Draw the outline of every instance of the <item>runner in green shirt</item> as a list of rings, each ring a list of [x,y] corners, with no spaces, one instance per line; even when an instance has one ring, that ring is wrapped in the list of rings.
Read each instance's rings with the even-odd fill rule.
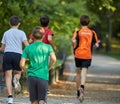
[[[22,57],[20,63],[20,65],[23,70],[25,69],[25,65],[26,59],[29,59],[30,62],[28,68],[27,67],[28,84],[30,95],[30,100],[32,103],[33,104],[39,104],[39,102],[44,102],[43,104],[47,104],[45,102],[47,102],[46,99],[47,91],[48,87],[49,73],[49,69],[54,65],[56,61],[56,57],[54,52],[51,46],[42,42],[41,40],[44,33],[44,31],[42,27],[38,26],[36,27],[34,28],[36,29],[34,29],[32,34],[35,40],[33,41],[35,42],[26,47],[25,48],[23,51]],[[50,55],[50,62],[48,66],[48,60]]]

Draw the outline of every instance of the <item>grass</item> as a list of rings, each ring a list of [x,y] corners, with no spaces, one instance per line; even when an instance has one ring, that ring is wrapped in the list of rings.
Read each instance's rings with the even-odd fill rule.
[[[116,47],[112,46],[110,51],[106,52],[105,48],[100,49],[99,53],[98,51],[97,53],[98,53],[110,56],[119,60],[120,60],[120,47]]]
[[[114,38],[113,37],[111,41],[110,44],[111,42],[111,47],[110,51],[106,52],[105,45],[106,47],[105,42],[102,43],[103,47],[99,52],[99,53],[110,56],[119,60],[120,60],[120,39],[118,38],[119,39]]]

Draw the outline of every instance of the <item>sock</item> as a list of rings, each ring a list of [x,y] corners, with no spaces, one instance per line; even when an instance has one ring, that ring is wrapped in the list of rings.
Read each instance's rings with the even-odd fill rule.
[[[80,94],[79,90],[77,90],[77,91],[77,95],[79,98]]]
[[[8,98],[13,97],[12,95],[9,95]]]
[[[84,85],[81,85],[81,87],[84,91]]]

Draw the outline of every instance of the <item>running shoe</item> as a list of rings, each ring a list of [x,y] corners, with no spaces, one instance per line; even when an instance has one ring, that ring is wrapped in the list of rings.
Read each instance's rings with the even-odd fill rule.
[[[13,97],[11,97],[7,98],[7,102],[6,100],[7,104],[13,104]]]
[[[19,93],[21,90],[21,86],[19,80],[15,77],[14,76],[13,81],[14,87],[16,92]]]
[[[40,100],[39,104],[46,104],[46,102],[44,100]]]
[[[83,88],[80,88],[79,90],[80,92],[79,101],[82,103],[84,99],[84,92]]]
[[[50,90],[48,88],[47,93],[48,94],[50,94]]]

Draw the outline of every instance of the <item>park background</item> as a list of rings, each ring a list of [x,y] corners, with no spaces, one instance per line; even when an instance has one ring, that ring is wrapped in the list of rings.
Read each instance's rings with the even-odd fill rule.
[[[101,41],[100,48],[96,50],[104,54],[111,55],[119,59],[120,59],[120,12],[119,14],[120,8],[120,4],[119,0],[0,0],[0,39],[2,39],[3,33],[9,28],[10,28],[9,24],[9,20],[10,16],[14,15],[18,15],[21,18],[22,22],[20,28],[26,32],[28,38],[32,31],[35,26],[40,24],[39,20],[40,16],[44,15],[48,15],[50,19],[50,26],[49,26],[54,32],[54,40],[57,47],[56,55],[60,58],[64,53],[67,56],[71,54],[72,54],[73,49],[72,51],[71,38],[73,33],[76,29],[80,28],[79,22],[81,14],[82,15],[87,15],[89,16],[91,21],[89,27],[97,32],[99,38],[100,38]]]
[[[89,71],[94,71],[98,73],[91,73],[96,75],[98,79],[98,80],[92,79],[91,83],[94,83],[95,89],[94,91],[91,87],[93,94],[97,89],[99,96],[95,94],[91,97],[93,101],[96,100],[96,97],[100,98],[103,100],[107,99],[105,100],[111,101],[120,102],[119,95],[119,84],[119,66],[116,64],[120,65],[119,62],[113,62],[115,63],[112,62],[112,66],[109,65],[110,62],[108,61],[114,61],[108,57],[109,60],[105,60],[107,59],[106,55],[108,55],[118,59],[120,59],[120,12],[119,14],[120,8],[120,1],[118,0],[0,0],[0,39],[1,41],[3,35],[6,30],[10,28],[9,24],[9,20],[10,16],[14,15],[18,15],[21,19],[22,20],[20,28],[21,29],[25,31],[28,38],[32,31],[35,26],[40,24],[39,20],[40,16],[44,15],[48,15],[50,19],[50,26],[49,26],[54,32],[54,39],[55,43],[57,46],[57,52],[56,50],[57,59],[63,59],[61,60],[57,60],[58,63],[56,65],[54,69],[57,69],[55,70],[50,70],[50,78],[49,82],[51,85],[51,89],[53,93],[57,91],[60,91],[57,94],[62,93],[68,90],[72,91],[73,89],[73,84],[71,88],[69,83],[63,83],[61,84],[58,80],[61,78],[65,79],[64,78],[63,74],[64,64],[65,61],[70,63],[68,65],[70,71],[74,71],[70,69],[74,67],[70,65],[74,63],[72,62],[74,61],[66,61],[65,58],[70,55],[74,53],[73,52],[71,41],[71,38],[73,33],[76,29],[80,28],[79,22],[81,14],[82,15],[87,15],[90,17],[91,21],[89,27],[97,32],[98,36],[101,41],[100,46],[101,47],[94,51],[95,53],[105,54],[105,56],[103,55],[104,59],[100,60],[102,57],[101,55],[97,57],[93,57],[94,62],[98,62],[100,64],[97,64],[96,69],[93,65],[92,68],[94,69]],[[5,86],[4,79],[2,69],[2,61],[3,53],[0,53],[0,99],[0,103],[5,101],[3,95],[6,96],[4,93],[6,91],[4,90]],[[24,72],[23,71],[21,81],[23,86],[21,95],[26,100],[26,97],[22,95],[26,93],[28,94],[26,91],[26,80],[26,73]],[[102,69],[101,68],[105,64],[109,64],[108,70],[106,67]],[[101,76],[101,73],[106,75],[104,75],[105,79],[101,79],[103,76],[99,79],[99,77],[97,76]],[[99,80],[101,80],[101,84],[100,82],[99,84],[100,87],[97,86],[96,88],[96,83],[97,81],[97,85]],[[91,96],[91,91],[89,86],[88,94]],[[17,104],[18,104],[17,96],[21,96],[17,94],[15,95]],[[117,70],[113,70],[116,65],[118,68]],[[101,88],[105,88],[107,84],[107,92],[106,89],[99,89],[101,87]],[[55,95],[54,97],[53,95],[53,102],[56,99]],[[87,85],[91,85],[90,81],[88,81]],[[72,78],[71,73],[73,74],[73,72],[72,72],[68,75]],[[53,84],[53,82],[57,82],[57,84]],[[74,100],[70,98],[66,100]],[[49,104],[54,104],[50,99],[51,103]],[[93,102],[89,104],[97,104]],[[59,89],[63,89],[61,87],[66,90],[61,90]],[[29,104],[27,99],[27,103],[25,104]],[[62,101],[61,98],[60,96],[60,101]],[[105,84],[105,81],[109,81],[107,82]],[[117,104],[115,103],[110,103],[113,104]],[[104,74],[101,70],[103,70]],[[106,104],[108,103],[104,103],[102,104]],[[100,68],[98,68],[99,65]],[[65,82],[67,82],[66,79]],[[87,100],[89,100],[88,97]],[[73,56],[72,59],[73,60]]]

